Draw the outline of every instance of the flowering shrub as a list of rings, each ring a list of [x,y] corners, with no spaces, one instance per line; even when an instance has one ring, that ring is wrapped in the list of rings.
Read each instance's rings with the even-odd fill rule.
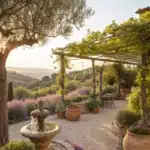
[[[27,99],[24,101],[24,105],[26,110],[27,115],[29,116],[31,112],[32,111],[37,108],[38,105],[37,104],[38,101],[37,101],[33,99]]]
[[[73,91],[69,93],[65,96],[65,100],[71,100],[73,98],[77,97],[79,94],[77,90]]]
[[[92,90],[91,88],[85,87],[81,87],[83,88],[76,89],[76,90],[71,92],[66,95],[66,99],[70,99],[70,100],[74,98],[76,98],[80,96],[90,95],[90,94]]]
[[[77,92],[81,95],[87,95],[91,94],[92,88],[87,87],[84,87],[77,89]]]
[[[10,121],[16,122],[25,120],[27,116],[25,107],[24,102],[18,100],[14,100],[10,102],[8,102],[8,117]]]
[[[13,121],[14,122],[22,121],[26,119],[30,116],[31,111],[32,111],[37,108],[38,101],[41,100],[43,101],[43,105],[45,109],[48,109],[51,113],[55,113],[56,111],[56,103],[57,105],[60,101],[60,95],[56,94],[52,94],[54,95],[49,95],[35,99],[29,98],[31,99],[24,99],[24,101],[20,100],[14,100],[10,102],[8,102],[8,112],[9,120]],[[88,99],[87,97],[91,91],[91,89],[86,87],[81,88],[74,90],[76,91],[71,92],[65,96],[65,102],[70,102],[71,101],[76,102],[80,102],[85,100]],[[65,103],[67,104],[69,103]]]
[[[49,110],[51,114],[52,113],[55,113],[56,109],[56,105],[60,100],[60,96],[56,94],[52,94],[54,95],[48,95],[44,97],[41,98],[42,101],[43,99],[44,104],[44,108]]]
[[[46,109],[50,111],[50,113],[55,113],[56,108],[56,104],[49,101],[43,101],[43,105],[44,109]]]
[[[40,99],[44,101],[49,101],[47,102],[55,103],[55,104],[59,102],[60,100],[60,95],[56,94],[52,94],[54,95],[48,95],[44,97],[43,97],[37,99]]]

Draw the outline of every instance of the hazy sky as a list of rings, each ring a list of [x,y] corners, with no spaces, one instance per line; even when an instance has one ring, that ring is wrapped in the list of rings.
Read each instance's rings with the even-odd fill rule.
[[[55,38],[57,39],[52,39],[45,45],[39,48],[29,49],[24,50],[22,49],[18,50],[14,50],[8,57],[7,66],[24,67],[34,67],[47,68],[51,68],[52,66],[50,62],[51,48],[57,48],[55,47],[65,46],[67,43],[75,41],[79,41],[83,37],[86,35],[87,29],[90,29],[95,31],[98,30],[103,30],[106,25],[111,24],[112,20],[116,20],[118,22],[124,21],[130,17],[132,17],[136,16],[135,11],[139,8],[150,6],[150,0],[87,0],[88,5],[94,9],[95,11],[95,15],[88,20],[86,21],[85,26],[78,31],[79,30],[74,30],[73,34],[70,36],[68,40],[65,39],[61,37]],[[81,64],[79,61],[77,65]]]

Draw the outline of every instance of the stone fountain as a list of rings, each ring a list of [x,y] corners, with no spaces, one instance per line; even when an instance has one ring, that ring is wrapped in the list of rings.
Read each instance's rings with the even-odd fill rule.
[[[31,142],[35,144],[35,146],[36,150],[56,150],[60,148],[56,148],[56,145],[50,141],[54,138],[54,136],[60,133],[60,126],[54,123],[44,122],[44,119],[51,113],[48,110],[44,109],[43,108],[43,103],[44,102],[40,101],[38,103],[38,109],[35,110],[31,112],[31,124],[29,124],[23,127],[20,132],[24,137],[29,138]]]

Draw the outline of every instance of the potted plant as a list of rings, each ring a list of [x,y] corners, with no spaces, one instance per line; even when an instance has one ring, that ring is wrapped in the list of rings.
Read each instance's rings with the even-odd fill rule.
[[[122,136],[124,137],[127,132],[127,130],[130,126],[134,124],[138,121],[140,120],[140,115],[130,110],[126,109],[125,110],[121,110],[117,113],[116,117],[116,121],[117,125],[121,130],[123,134]]]
[[[100,101],[98,101],[94,99],[90,99],[88,103],[87,102],[86,106],[91,112],[95,114],[99,113],[101,104]]]
[[[81,113],[80,108],[77,104],[73,103],[71,103],[67,106],[65,114],[67,120],[72,121],[76,121],[80,119],[80,117]]]
[[[86,113],[88,113],[89,112],[87,108],[88,107],[85,107],[86,102],[87,104],[88,97],[86,96],[79,96],[74,98],[73,97],[72,102],[73,102],[79,106],[80,108],[81,114]]]
[[[58,118],[65,118],[65,112],[66,108],[63,102],[59,102],[56,106],[56,111]]]
[[[127,133],[123,141],[123,144],[124,150],[135,150],[133,149],[140,150],[150,150],[150,127],[141,120],[139,122],[131,126],[127,131]]]

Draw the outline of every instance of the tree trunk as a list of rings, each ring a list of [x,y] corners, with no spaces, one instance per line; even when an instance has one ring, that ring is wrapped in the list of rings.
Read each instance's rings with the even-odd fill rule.
[[[7,105],[6,90],[6,80],[7,82],[6,78],[7,79],[5,66],[6,60],[6,58],[4,54],[0,53],[0,146],[1,146],[7,143],[8,141],[8,112]]]
[[[146,117],[147,105],[147,91],[146,80],[147,68],[148,70],[147,66],[148,68],[147,63],[147,59],[148,61],[147,56],[147,54],[143,54],[141,57],[141,79],[142,77],[141,84],[141,105],[143,113],[143,120],[146,121]]]
[[[95,62],[96,61],[92,60],[92,66],[93,78],[93,93],[94,97],[96,93],[96,89],[95,78]]]
[[[7,100],[7,92],[6,92],[7,90],[6,85],[7,79],[6,72],[6,68],[5,68],[7,57],[12,50],[20,46],[28,44],[26,45],[32,45],[38,41],[34,40],[31,40],[31,39],[29,40],[14,41],[16,42],[12,41],[10,41],[8,42],[6,47],[5,49],[1,48],[0,51],[0,146],[1,146],[7,143],[8,141],[8,117]],[[1,51],[2,49],[2,53]]]
[[[105,68],[101,67],[100,69],[99,76],[99,81],[100,79],[99,83],[100,81],[99,86],[99,97],[102,102],[102,94],[103,86],[102,88],[103,82],[102,78],[103,80],[102,76],[103,78],[103,69]]]

